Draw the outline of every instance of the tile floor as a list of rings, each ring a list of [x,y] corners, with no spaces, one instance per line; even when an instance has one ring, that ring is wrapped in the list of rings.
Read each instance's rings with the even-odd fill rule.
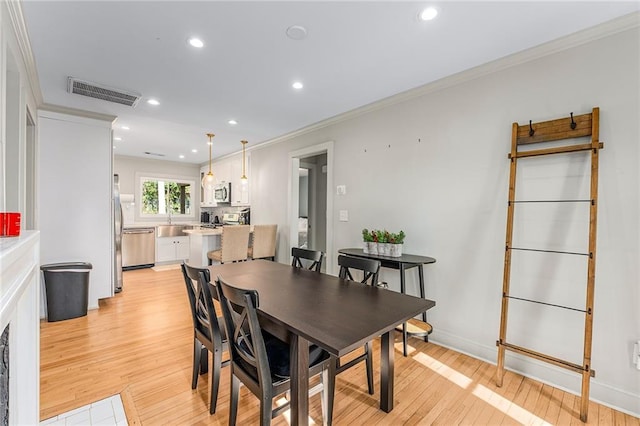
[[[104,426],[126,426],[128,425],[121,397],[118,394],[59,415],[40,422],[40,426],[46,425],[48,426],[89,425],[93,426],[97,425]]]

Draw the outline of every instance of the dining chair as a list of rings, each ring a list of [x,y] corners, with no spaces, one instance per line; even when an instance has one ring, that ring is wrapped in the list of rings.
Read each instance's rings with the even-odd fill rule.
[[[247,261],[247,252],[249,244],[250,225],[227,225],[222,227],[221,242],[221,249],[210,251],[207,254],[209,266],[215,261],[222,263],[243,261]]]
[[[296,247],[292,247],[291,251],[292,259],[292,267],[304,268],[305,266],[302,260],[308,261],[308,266],[305,267],[309,270],[313,270],[317,272],[320,272],[324,255],[323,251],[318,251],[305,249]]]
[[[271,420],[289,408],[289,403],[273,408],[273,398],[290,391],[290,351],[289,344],[282,341],[262,329],[258,318],[259,296],[258,291],[236,288],[219,277],[217,281],[217,289],[229,340],[229,348],[231,356],[231,384],[229,426],[236,424],[239,395],[239,388],[241,382],[255,395],[260,399],[260,425],[269,425]],[[335,384],[335,378],[328,373],[331,360],[330,354],[316,345],[309,345],[309,378],[321,374],[321,382],[308,391],[310,396],[322,391],[323,425],[331,424]]]
[[[248,256],[252,259],[268,259],[275,261],[276,240],[277,228],[277,224],[269,224],[265,225],[254,225],[253,238],[253,242],[252,247],[249,247],[248,252]]]
[[[358,282],[369,285],[377,285],[378,281],[379,271],[381,264],[379,260],[360,258],[342,255],[338,256],[338,264],[340,267],[339,274],[339,278],[356,281],[353,276],[352,271],[357,270],[361,271],[363,275],[363,279]],[[373,367],[371,343],[367,342],[364,346],[364,352],[355,358],[342,365],[339,358],[337,360],[336,375],[350,368],[363,361],[365,361],[366,366],[367,382],[369,394],[373,395],[374,391],[373,378]]]
[[[229,364],[229,360],[222,362],[222,352],[228,349],[226,333],[223,318],[216,315],[215,309],[210,288],[210,277],[208,269],[191,267],[183,262],[181,266],[187,290],[192,314],[194,335],[194,343],[192,377],[192,389],[197,388],[198,375],[208,372],[208,352],[212,352],[213,362],[213,371],[210,375],[210,415],[215,413],[220,380],[221,368]]]

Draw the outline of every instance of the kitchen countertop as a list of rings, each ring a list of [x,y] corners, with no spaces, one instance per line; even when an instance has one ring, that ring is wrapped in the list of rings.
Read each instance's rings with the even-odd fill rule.
[[[170,224],[166,222],[138,222],[131,224],[124,224],[123,227],[125,229],[148,228],[154,228],[158,226],[169,225],[182,225],[195,226],[199,226],[202,224],[199,222],[188,222],[172,223]]]
[[[204,235],[221,235],[222,233],[222,228],[201,228],[197,229],[191,229],[183,230],[183,233],[191,235],[191,234]]]
[[[219,228],[201,228],[189,229],[183,230],[183,233],[187,234],[208,235],[221,235],[222,233],[222,227],[217,227]],[[253,225],[250,225],[250,232],[253,232]]]

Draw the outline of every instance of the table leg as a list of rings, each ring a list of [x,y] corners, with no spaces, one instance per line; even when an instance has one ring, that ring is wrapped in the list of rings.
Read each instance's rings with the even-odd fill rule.
[[[290,350],[291,394],[290,408],[291,412],[291,426],[298,426],[308,425],[308,411],[309,355],[309,342],[304,338],[296,335],[292,335]]]
[[[418,266],[419,282],[420,290],[420,297],[424,299],[425,297],[424,275],[423,270],[423,265],[421,264],[419,265]],[[423,315],[422,316],[423,322],[427,323],[427,315],[426,311],[421,314]],[[424,341],[428,343],[428,335],[424,335]]]
[[[405,271],[405,267],[404,263],[400,263],[400,277],[401,293],[406,294]],[[407,354],[407,325],[405,321],[402,326],[403,342],[403,354],[406,358]]]
[[[388,413],[393,410],[394,402],[394,358],[393,335],[393,329],[381,336],[381,360],[380,383],[380,409]]]

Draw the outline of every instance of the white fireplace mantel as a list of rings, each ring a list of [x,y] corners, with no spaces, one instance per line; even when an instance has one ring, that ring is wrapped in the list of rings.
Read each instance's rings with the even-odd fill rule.
[[[0,238],[0,334],[9,323],[9,425],[34,425],[39,423],[39,345],[40,327],[39,322],[40,290],[39,252],[39,231],[22,231],[21,237]]]

